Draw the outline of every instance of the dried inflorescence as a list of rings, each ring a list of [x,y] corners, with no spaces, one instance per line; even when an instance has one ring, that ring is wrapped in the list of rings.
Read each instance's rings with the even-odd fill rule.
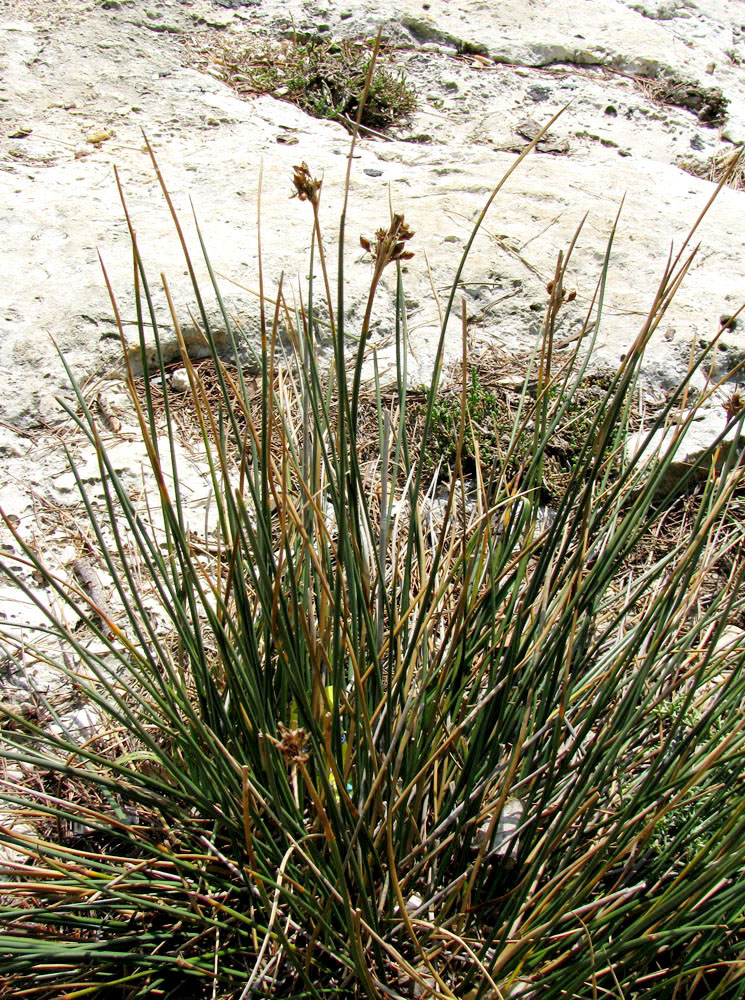
[[[728,420],[732,420],[738,416],[745,406],[745,396],[740,390],[734,390],[723,403],[723,407],[727,415]]]
[[[294,172],[293,182],[295,189],[295,193],[290,197],[298,197],[301,201],[308,200],[314,207],[317,207],[320,199],[320,192],[322,184],[322,179],[312,178],[307,164],[303,161],[300,166],[293,166]]]
[[[568,302],[574,301],[576,297],[576,290],[568,291],[562,286],[560,294],[561,301],[565,300]],[[555,282],[552,280],[546,284],[546,290],[549,295],[552,295],[554,290]]]
[[[371,255],[380,271],[392,261],[412,259],[414,253],[405,249],[405,243],[415,235],[404,221],[404,216],[395,213],[388,230],[378,229],[376,233],[374,242],[363,236],[360,237],[360,246]]]
[[[273,741],[288,765],[296,766],[308,760],[308,754],[305,750],[308,734],[303,728],[289,729],[280,721],[277,728],[281,739],[277,741]]]

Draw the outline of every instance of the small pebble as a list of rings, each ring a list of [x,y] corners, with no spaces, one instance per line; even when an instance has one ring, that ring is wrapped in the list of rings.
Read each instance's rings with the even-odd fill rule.
[[[187,374],[184,368],[176,370],[171,376],[170,381],[170,387],[173,392],[184,393],[189,389],[189,383]]]

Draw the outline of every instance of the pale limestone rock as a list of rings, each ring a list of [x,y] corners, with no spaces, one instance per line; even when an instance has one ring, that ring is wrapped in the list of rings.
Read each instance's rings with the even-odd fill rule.
[[[627,443],[627,456],[631,458],[643,450],[644,456],[665,455],[674,447],[675,451],[669,471],[662,484],[663,489],[673,485],[701,459],[713,442],[721,438],[720,467],[725,463],[732,445],[741,450],[745,447],[745,438],[741,423],[728,424],[727,408],[732,397],[731,390],[718,389],[710,395],[697,407],[690,420],[691,411],[685,411],[682,415],[674,414],[669,428],[650,435],[642,432],[631,435]],[[710,471],[707,463],[702,463],[698,471],[698,479],[705,478]],[[679,416],[681,426],[680,430],[675,423]]]

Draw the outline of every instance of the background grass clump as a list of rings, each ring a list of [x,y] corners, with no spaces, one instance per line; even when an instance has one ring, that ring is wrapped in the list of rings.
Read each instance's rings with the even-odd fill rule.
[[[338,121],[350,130],[354,126],[372,57],[372,48],[364,43],[345,40],[337,41],[318,39],[301,40],[297,38],[283,43],[257,42],[244,46],[226,43],[218,53],[217,60],[224,79],[241,93],[253,95],[266,94],[291,102],[314,117]],[[417,95],[402,72],[396,72],[381,62],[376,62],[359,122],[366,129],[383,130],[408,118],[417,108]]]
[[[46,620],[36,630],[1,625],[2,653],[17,664],[41,659],[99,719],[91,731],[67,725],[42,689],[31,713],[3,704],[0,918],[0,974],[9,997],[104,997],[502,1000],[507,997],[666,1000],[740,997],[745,979],[745,647],[724,637],[745,607],[744,411],[728,413],[712,446],[669,487],[671,466],[712,384],[688,408],[688,387],[714,350],[706,347],[666,402],[638,429],[632,405],[646,348],[694,258],[685,245],[667,264],[639,336],[588,409],[582,397],[603,308],[613,233],[583,334],[570,357],[557,357],[553,335],[566,298],[563,277],[581,232],[557,262],[541,333],[511,415],[484,463],[479,448],[479,407],[493,411],[469,368],[468,315],[460,309],[462,357],[448,411],[451,452],[439,506],[429,474],[435,429],[443,423],[439,376],[446,337],[456,329],[458,287],[471,244],[492,202],[539,134],[492,192],[453,276],[432,376],[413,435],[409,423],[407,311],[401,264],[418,249],[403,214],[394,213],[364,245],[374,269],[361,328],[345,328],[342,213],[335,289],[322,229],[321,183],[303,163],[292,179],[312,236],[311,276],[319,263],[323,318],[332,332],[333,362],[318,356],[316,285],[291,298],[283,286],[262,291],[260,376],[249,378],[237,363],[241,334],[221,310],[234,356],[222,359],[197,280],[193,283],[211,366],[195,366],[180,339],[190,402],[211,481],[214,512],[199,534],[191,518],[177,454],[185,409],[172,406],[148,278],[131,228],[137,317],[143,362],[150,330],[156,339],[160,393],[128,371],[128,385],[154,486],[144,502],[132,497],[110,458],[99,421],[81,389],[69,414],[98,456],[104,499],[96,504],[72,462],[87,520],[87,548],[111,583],[107,606],[58,571],[4,518],[15,548],[2,553],[2,573],[37,603]],[[395,385],[366,384],[376,290],[386,268],[397,278]],[[577,439],[550,518],[541,515],[548,451],[568,420]],[[681,494],[687,505],[661,548],[652,543]],[[46,584],[51,602],[27,584],[29,570]],[[643,434],[634,450],[627,447],[632,427]]]

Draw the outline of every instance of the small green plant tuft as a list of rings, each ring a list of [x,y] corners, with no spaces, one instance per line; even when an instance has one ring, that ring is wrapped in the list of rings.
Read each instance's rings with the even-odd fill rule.
[[[269,42],[240,47],[225,43],[217,58],[225,80],[241,93],[254,95],[267,94],[291,102],[315,117],[338,121],[351,130],[355,122],[371,59],[371,48],[364,43],[310,39],[305,41],[295,40],[279,44]],[[384,130],[408,117],[417,109],[416,92],[407,82],[403,73],[376,63],[362,112],[361,125],[368,130]]]
[[[466,401],[466,433],[462,441],[461,460],[467,473],[474,476],[477,468],[485,474],[501,467],[506,455],[510,455],[509,467],[502,471],[515,476],[529,458],[532,440],[529,430],[534,427],[538,405],[536,380],[526,385],[508,376],[508,368],[516,369],[496,354],[471,363]],[[552,409],[561,409],[561,414],[545,447],[541,501],[550,505],[559,500],[587,436],[602,405],[611,378],[594,373],[585,377],[573,389],[567,400],[557,386],[549,387],[544,396]],[[426,470],[433,475],[437,469],[445,478],[453,471],[458,447],[461,410],[460,390],[450,381],[434,400],[429,442],[426,454]],[[523,412],[523,431],[513,442],[516,416]],[[413,405],[410,419],[414,424],[424,404]],[[523,372],[530,364],[530,358],[525,357],[519,360]]]

